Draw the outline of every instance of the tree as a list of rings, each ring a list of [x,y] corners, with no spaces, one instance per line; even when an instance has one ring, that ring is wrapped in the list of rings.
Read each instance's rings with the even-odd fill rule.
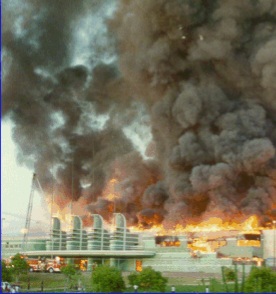
[[[1,269],[2,281],[9,282],[13,281],[12,280],[12,273],[10,268],[7,268],[6,264],[2,259],[1,264]]]
[[[157,291],[164,292],[168,281],[167,278],[163,277],[161,273],[152,269],[151,267],[146,267],[139,273],[134,272],[128,276],[129,283],[133,286],[136,285],[138,286],[140,290],[151,291]]]
[[[66,265],[65,267],[61,268],[61,272],[67,277],[67,287],[70,288],[73,286],[74,277],[75,277],[79,274],[77,269],[76,269],[74,265],[70,264]]]
[[[16,278],[16,282],[18,282],[21,274],[27,274],[28,272],[29,266],[27,262],[21,254],[18,253],[12,257],[11,260],[11,270],[13,274],[14,274]]]
[[[226,267],[224,267],[224,272],[225,278],[227,282],[230,281],[235,281],[236,276],[235,272],[232,268]]]
[[[121,273],[117,268],[104,265],[103,265],[96,267],[94,271],[92,273],[92,281],[91,279],[93,291],[98,292],[123,292],[125,289],[125,283],[124,281]]]
[[[272,271],[272,269],[265,267],[252,267],[252,268],[245,282],[245,292],[276,292],[276,273]]]

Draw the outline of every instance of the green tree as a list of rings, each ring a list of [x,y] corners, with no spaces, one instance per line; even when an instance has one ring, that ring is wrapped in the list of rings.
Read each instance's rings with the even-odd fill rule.
[[[252,267],[252,268],[248,276],[245,281],[245,292],[276,292],[276,273],[272,271],[272,269],[265,267]]]
[[[18,253],[12,257],[11,260],[11,270],[13,274],[14,274],[16,278],[16,282],[18,282],[21,274],[27,274],[28,272],[29,266],[27,262],[21,254]]]
[[[93,291],[98,292],[123,292],[125,289],[125,283],[124,281],[121,273],[117,268],[104,265],[103,265],[96,267],[94,271],[92,273],[92,287]]]
[[[2,281],[9,282],[13,281],[12,280],[12,274],[11,269],[7,267],[5,262],[2,259],[1,264],[1,271]]]
[[[157,271],[156,271],[150,267],[145,267],[142,271],[138,273],[134,272],[128,276],[129,284],[133,286],[136,285],[140,288],[137,289],[148,291],[157,291],[164,292],[168,281],[167,278],[163,277],[161,273]]]
[[[66,284],[67,288],[72,288],[74,283],[75,283],[75,278],[79,276],[80,273],[79,272],[73,264],[69,264],[64,267],[61,268],[61,273],[63,273],[66,277]]]
[[[235,271],[231,268],[228,267],[224,267],[224,272],[226,281],[235,281],[236,275]]]

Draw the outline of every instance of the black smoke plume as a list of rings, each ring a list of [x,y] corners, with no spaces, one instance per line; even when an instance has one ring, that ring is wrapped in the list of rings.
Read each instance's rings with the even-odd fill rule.
[[[256,215],[272,217],[276,208],[276,162],[275,158],[276,130],[275,78],[276,74],[276,3],[272,0],[263,1],[253,0],[177,0],[87,1],[59,0],[23,1],[3,1],[3,54],[2,114],[14,122],[13,136],[19,147],[18,160],[36,171],[45,190],[51,194],[53,175],[60,195],[56,200],[62,207],[72,199],[76,203],[82,203],[83,212],[103,213],[108,219],[115,200],[108,200],[105,194],[109,181],[115,177],[116,210],[126,214],[130,222],[151,225],[161,221],[165,224],[186,223],[192,220],[200,220],[214,215],[227,219]],[[147,152],[141,155],[133,138],[144,129],[151,130],[152,140],[146,134],[143,139],[148,145]],[[85,62],[73,64],[74,48],[85,51]],[[86,47],[77,44],[76,36],[85,30]],[[91,28],[82,21],[90,17]]]

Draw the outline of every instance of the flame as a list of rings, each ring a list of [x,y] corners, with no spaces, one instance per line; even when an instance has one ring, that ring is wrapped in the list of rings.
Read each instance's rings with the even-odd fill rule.
[[[136,260],[136,270],[137,272],[141,272],[143,268],[142,267],[142,260]]]
[[[114,201],[116,199],[116,195],[111,193],[110,193],[106,195],[105,198],[106,199],[110,201]]]
[[[105,189],[104,188],[103,196],[104,194],[103,198],[113,202],[117,199],[121,197],[115,193],[115,186],[118,182],[118,180],[114,178],[112,178],[108,183]]]
[[[171,229],[166,229],[161,225],[154,225],[149,229],[145,229],[143,226],[139,225],[135,227],[131,227],[132,231],[145,232],[149,232],[154,233],[157,235],[169,235],[167,234],[173,235],[194,232],[208,232],[231,231],[233,230],[250,232],[251,231],[258,231],[262,229],[259,225],[258,217],[256,215],[252,215],[247,219],[243,222],[239,223],[233,221],[229,222],[225,222],[221,219],[217,217],[213,217],[209,219],[198,224],[191,224],[184,226],[178,224]]]
[[[53,214],[53,217],[55,217],[59,218],[63,226],[62,229],[63,230],[67,232],[71,231],[73,229],[73,225],[72,216],[69,205],[62,209],[58,208],[58,207],[56,204],[55,211]]]
[[[261,244],[260,240],[238,240],[237,242],[237,246],[241,246],[248,247],[248,246],[259,247],[261,246]]]
[[[120,199],[120,195],[115,192],[116,190],[116,185],[119,181],[115,178],[112,178],[107,184],[103,192],[103,199],[105,199],[109,201],[110,202],[107,206],[107,209],[109,213],[113,213],[116,212],[116,200],[119,199]]]

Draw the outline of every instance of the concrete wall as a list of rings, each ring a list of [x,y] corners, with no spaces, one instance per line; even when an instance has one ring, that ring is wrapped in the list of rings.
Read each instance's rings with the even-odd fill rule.
[[[263,259],[272,258],[276,256],[276,252],[274,252],[274,250],[276,251],[276,229],[274,230],[270,229],[272,230],[263,230]]]
[[[216,254],[204,254],[199,258],[192,258],[189,252],[166,252],[160,253],[159,251],[154,258],[143,259],[143,267],[150,266],[154,269],[159,271],[174,272],[198,272],[221,273],[221,266],[232,266],[232,259],[220,259],[216,258]]]

